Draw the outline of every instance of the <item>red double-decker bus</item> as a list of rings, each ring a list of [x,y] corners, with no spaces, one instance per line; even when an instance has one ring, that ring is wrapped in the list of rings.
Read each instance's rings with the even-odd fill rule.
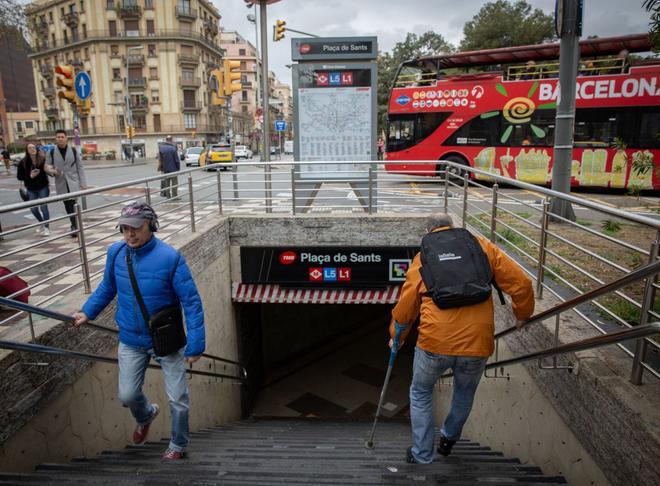
[[[441,167],[410,163],[414,160],[448,160],[534,184],[547,185],[551,183],[556,108],[558,96],[558,66],[559,44],[542,44],[418,58],[401,64],[391,90],[387,125],[386,170],[434,176]],[[572,169],[572,186],[660,189],[660,175],[656,169],[660,164],[660,60],[640,60],[630,65],[628,53],[650,51],[648,34],[610,38],[589,39],[581,42],[581,59],[577,87],[576,112]],[[633,169],[651,161],[656,165],[643,173]]]

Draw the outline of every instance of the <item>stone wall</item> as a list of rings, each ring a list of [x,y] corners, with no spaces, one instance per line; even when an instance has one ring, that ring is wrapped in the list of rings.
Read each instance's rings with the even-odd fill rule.
[[[84,362],[76,360],[44,358],[34,354],[6,353],[0,364],[4,379],[0,385],[2,445],[0,449],[0,470],[28,471],[38,463],[67,461],[76,456],[92,456],[107,448],[120,448],[129,443],[135,424],[129,411],[117,401],[117,370],[116,365]],[[236,336],[231,300],[229,276],[228,227],[227,218],[217,222],[200,227],[195,235],[178,236],[169,242],[181,250],[190,267],[204,304],[206,324],[207,353],[236,360]],[[191,431],[240,419],[240,386],[231,380],[189,375],[191,399]],[[39,343],[116,357],[116,338],[105,333],[50,323],[50,329],[39,337]],[[169,436],[170,424],[169,411],[160,370],[147,370],[144,390],[150,400],[159,403],[162,411],[152,428],[150,438],[154,440]],[[236,370],[230,365],[215,364],[204,357],[193,366],[198,369],[233,375]],[[86,297],[81,294],[69,296],[61,306],[61,312],[69,312],[79,307]],[[110,307],[94,322],[113,328],[114,306]],[[35,361],[48,362],[50,366],[34,366]]]

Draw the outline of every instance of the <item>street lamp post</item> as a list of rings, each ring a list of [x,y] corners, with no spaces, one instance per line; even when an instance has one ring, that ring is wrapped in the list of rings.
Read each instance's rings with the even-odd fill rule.
[[[139,45],[140,46],[133,46],[127,47],[126,62],[126,125],[132,128],[133,124],[132,113],[130,101],[129,84],[129,63],[130,51],[135,50],[142,50],[143,46]],[[135,160],[133,146],[133,133],[132,129],[129,129],[129,147],[131,160],[131,164],[134,164]]]
[[[255,83],[256,81],[255,96],[255,106],[260,106],[260,96],[261,92],[260,77],[260,67],[259,44],[259,40],[257,20],[256,11],[257,13],[256,3],[255,6],[255,14],[248,14],[247,19],[249,22],[254,23],[255,29],[255,55],[256,61],[255,70],[256,76]],[[263,138],[263,132],[262,132],[257,144],[257,149],[259,150],[261,145],[261,141]],[[255,112],[255,117],[258,121],[258,119]]]

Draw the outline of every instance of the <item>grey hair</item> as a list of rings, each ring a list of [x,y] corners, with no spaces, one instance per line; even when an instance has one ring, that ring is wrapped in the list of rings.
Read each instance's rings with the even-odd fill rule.
[[[453,221],[450,215],[446,213],[439,212],[431,214],[427,219],[426,226],[427,231],[431,231],[436,228],[443,227],[453,227]]]

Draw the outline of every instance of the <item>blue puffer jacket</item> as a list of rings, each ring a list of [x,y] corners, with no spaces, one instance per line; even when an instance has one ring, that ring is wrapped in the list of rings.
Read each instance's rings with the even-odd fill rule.
[[[144,349],[152,348],[152,342],[148,326],[144,320],[131,285],[126,259],[126,251],[131,252],[131,260],[145,305],[150,316],[162,309],[175,304],[178,298],[183,307],[187,333],[186,357],[201,355],[205,349],[204,315],[201,299],[184,258],[172,247],[153,236],[149,242],[137,249],[130,248],[123,242],[114,243],[108,250],[105,270],[102,282],[83,306],[82,310],[91,321],[117,296],[117,308],[115,317],[119,330],[119,340],[127,345]]]

